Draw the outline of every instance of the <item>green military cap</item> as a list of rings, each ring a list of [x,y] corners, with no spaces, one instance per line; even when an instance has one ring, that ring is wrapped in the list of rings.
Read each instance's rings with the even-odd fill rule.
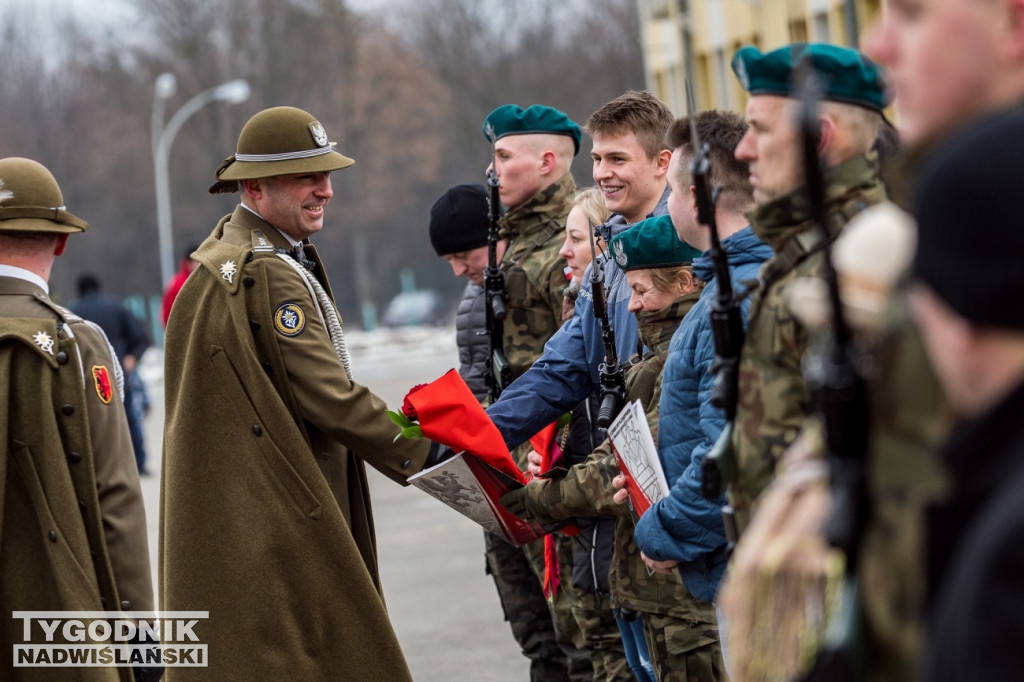
[[[281,106],[264,110],[251,117],[241,131],[235,153],[222,162],[216,172],[217,182],[209,188],[210,193],[230,193],[238,190],[238,181],[299,173],[324,172],[342,169],[355,164],[354,160],[333,150],[337,143],[328,141],[328,136],[320,122],[307,112],[293,107]]]
[[[62,193],[53,175],[42,164],[26,158],[10,157],[0,160],[0,232],[44,232],[68,234],[87,230],[88,223],[67,211],[64,205]]]
[[[646,219],[612,238],[610,245],[616,264],[624,271],[679,266],[691,262],[703,253],[679,239],[669,214]]]
[[[492,142],[507,135],[530,134],[557,134],[571,137],[575,148],[574,155],[579,152],[582,135],[580,127],[564,113],[552,107],[541,105],[532,105],[525,109],[513,104],[507,104],[494,109],[486,118],[483,124],[483,131],[486,138]]]
[[[855,49],[820,43],[796,43],[762,54],[756,47],[746,46],[737,51],[732,61],[732,67],[742,86],[752,95],[796,96],[793,72],[804,58],[809,58],[813,68],[824,78],[822,99],[852,104],[878,111],[882,110],[889,102],[884,73],[880,66]]]

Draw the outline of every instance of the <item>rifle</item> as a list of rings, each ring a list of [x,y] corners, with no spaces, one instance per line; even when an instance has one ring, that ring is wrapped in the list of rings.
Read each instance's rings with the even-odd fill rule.
[[[597,423],[600,428],[608,428],[621,410],[626,398],[624,372],[618,359],[613,330],[608,317],[605,296],[603,262],[597,259],[594,244],[597,230],[589,241],[592,254],[592,261],[590,277],[592,301],[594,312],[601,322],[601,333],[605,354],[605,358],[599,366],[600,400]]]
[[[710,370],[715,376],[711,394],[711,403],[724,411],[728,425],[713,449],[702,462],[701,493],[707,500],[718,501],[726,484],[732,477],[734,458],[730,445],[732,431],[731,424],[735,417],[738,397],[738,365],[745,334],[740,301],[733,290],[727,256],[722,248],[718,232],[715,208],[720,188],[711,186],[710,144],[700,141],[696,124],[692,89],[687,81],[687,107],[691,130],[691,144],[693,151],[690,167],[692,181],[695,188],[698,222],[709,227],[711,246],[709,251],[717,284],[716,294],[710,306],[710,317],[715,349],[715,358]],[[722,510],[729,542],[735,542],[736,531],[731,509],[728,505]]]
[[[841,681],[863,679],[863,659],[860,638],[861,614],[858,583],[855,571],[862,532],[865,521],[865,466],[867,454],[868,408],[866,385],[856,366],[850,331],[846,323],[840,297],[838,279],[831,256],[831,245],[825,221],[825,193],[818,151],[820,128],[817,105],[822,86],[806,55],[796,72],[801,98],[799,125],[803,142],[803,159],[806,177],[805,183],[812,219],[824,233],[824,274],[832,310],[832,319],[823,344],[809,358],[807,373],[825,428],[825,443],[829,465],[832,506],[826,529],[827,541],[846,555],[845,576],[838,609],[830,621],[822,648],[805,682],[832,680]]]
[[[489,129],[488,134],[492,143],[492,163],[486,174],[488,190],[488,264],[484,273],[485,287],[485,311],[486,329],[489,339],[490,352],[487,361],[487,380],[489,399],[492,405],[511,381],[511,368],[503,351],[504,333],[503,321],[507,315],[505,281],[497,261],[497,246],[499,239],[498,223],[500,215],[499,180],[497,176],[494,160],[494,131]]]

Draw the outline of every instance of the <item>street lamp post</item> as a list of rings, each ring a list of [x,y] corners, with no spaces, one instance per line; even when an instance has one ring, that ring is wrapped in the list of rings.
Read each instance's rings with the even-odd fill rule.
[[[158,239],[162,285],[166,285],[174,273],[173,243],[170,192],[168,173],[169,155],[175,136],[186,120],[204,106],[216,100],[239,104],[250,96],[250,87],[246,79],[237,79],[220,84],[197,95],[183,105],[171,118],[164,128],[164,102],[176,93],[176,80],[172,73],[163,73],[156,79],[152,119],[152,140],[157,207]]]

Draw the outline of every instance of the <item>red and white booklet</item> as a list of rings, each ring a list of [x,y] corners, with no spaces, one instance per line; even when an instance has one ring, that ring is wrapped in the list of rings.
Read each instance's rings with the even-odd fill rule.
[[[638,518],[644,514],[651,505],[669,494],[669,488],[646,416],[639,401],[635,401],[626,405],[609,427],[608,437],[620,469],[626,480],[626,488],[634,514]]]
[[[545,525],[527,521],[513,515],[499,504],[499,500],[506,492],[523,487],[523,484],[476,457],[464,452],[409,477],[408,482],[462,514],[492,533],[502,537],[511,544],[522,545],[562,528],[566,522]]]

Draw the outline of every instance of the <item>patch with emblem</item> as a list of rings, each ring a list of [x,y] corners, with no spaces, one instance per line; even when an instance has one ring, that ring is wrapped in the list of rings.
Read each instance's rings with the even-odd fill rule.
[[[627,267],[628,259],[623,249],[621,242],[614,242],[614,249],[615,253],[614,256],[616,261],[619,266],[623,268]]]
[[[44,331],[39,331],[33,335],[33,340],[38,347],[53,356],[54,339],[49,334]]]
[[[315,120],[309,123],[309,128],[313,136],[315,143],[320,147],[326,147],[328,144],[328,138],[325,130],[319,121]]]
[[[103,365],[94,365],[91,369],[95,389],[100,400],[105,404],[109,404],[112,398],[113,392],[109,371],[107,367]]]
[[[228,260],[219,266],[219,270],[221,277],[230,283],[232,283],[233,277],[237,271],[237,267],[234,261]]]
[[[278,307],[274,314],[274,325],[277,331],[281,334],[288,337],[293,337],[299,334],[304,330],[305,322],[305,316],[303,311],[297,304],[291,303],[285,303]]]

